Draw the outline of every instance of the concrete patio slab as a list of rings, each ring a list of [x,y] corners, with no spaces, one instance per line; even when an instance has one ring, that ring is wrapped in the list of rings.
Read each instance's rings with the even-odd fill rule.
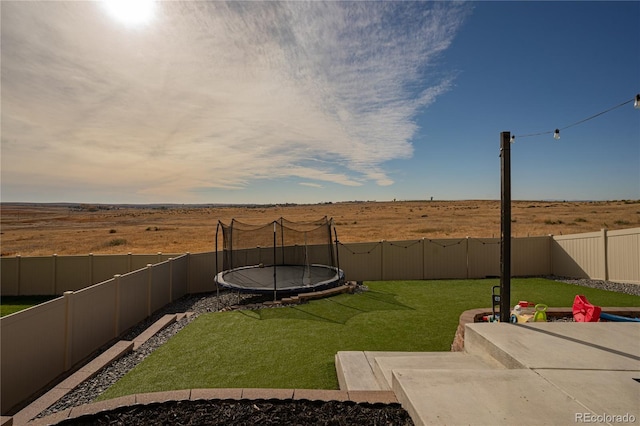
[[[459,370],[463,369],[467,370],[472,369],[488,369],[505,368],[485,361],[480,358],[463,352],[435,352],[431,353],[423,353],[419,356],[390,356],[376,357],[373,369],[375,374],[379,377],[383,376],[389,389],[392,389],[392,370],[415,369],[428,369],[432,370],[437,369],[452,369]]]
[[[363,351],[338,351],[335,357],[335,362],[340,390],[384,390],[381,386],[376,378],[367,358]]]
[[[488,353],[509,368],[589,369],[604,370],[640,370],[640,323],[571,323],[549,322],[544,323],[510,324],[481,323],[467,324],[465,334],[465,348],[467,352],[484,356]]]
[[[636,421],[640,421],[640,383],[635,380],[640,380],[640,371],[617,371],[537,369],[534,371],[548,381],[574,398],[591,412],[596,414],[621,415],[627,414],[635,417]]]
[[[525,369],[513,370],[398,370],[393,372],[393,389],[402,405],[410,414],[416,425],[511,425],[526,421],[536,425],[574,424],[575,413],[584,411],[585,407],[578,403],[570,396],[553,386],[533,371]]]
[[[380,369],[376,362],[377,359],[396,357],[400,356],[405,357],[420,357],[429,354],[429,352],[409,352],[387,351],[364,351],[365,356],[369,364],[378,384],[378,388],[382,390],[391,390],[391,382],[390,377],[386,378],[384,373]],[[344,366],[349,369],[349,365]]]

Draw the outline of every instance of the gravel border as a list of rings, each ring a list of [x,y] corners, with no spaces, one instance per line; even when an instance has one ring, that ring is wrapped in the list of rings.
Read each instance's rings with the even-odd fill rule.
[[[574,285],[599,289],[633,295],[640,296],[640,284],[622,283],[600,280],[594,280],[581,278],[581,279],[561,277],[552,276],[548,276],[544,278]]]
[[[236,309],[252,309],[265,306],[260,304],[271,299],[261,296],[236,294],[225,290],[220,292],[219,301],[216,293],[188,295],[168,305],[129,331],[121,340],[132,340],[162,316],[171,313],[193,312],[194,314],[170,325],[158,333],[142,345],[138,350],[130,352],[106,367],[93,377],[84,382],[64,397],[38,415],[37,419],[59,411],[93,402],[96,398],[154,351],[201,314]],[[640,285],[599,280],[578,279],[550,276],[544,278],[579,286],[594,288],[640,296]],[[356,292],[367,291],[366,286],[358,285]]]

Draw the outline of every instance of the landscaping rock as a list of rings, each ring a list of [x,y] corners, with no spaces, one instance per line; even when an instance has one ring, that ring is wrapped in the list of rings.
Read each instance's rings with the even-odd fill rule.
[[[242,401],[215,400],[211,401],[181,401],[144,405],[136,405],[62,421],[58,425],[113,425],[146,426],[151,424],[182,425],[223,425],[227,426],[286,425],[314,426],[319,425],[386,425],[409,426],[414,424],[406,411],[397,404],[362,404],[332,401],[328,402],[313,401],[271,400]]]

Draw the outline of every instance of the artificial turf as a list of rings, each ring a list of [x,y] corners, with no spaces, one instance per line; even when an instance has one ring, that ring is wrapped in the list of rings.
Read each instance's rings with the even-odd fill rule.
[[[195,388],[283,388],[338,389],[334,360],[335,352],[360,350],[375,351],[449,351],[457,327],[460,314],[465,310],[491,306],[491,287],[500,283],[496,279],[482,280],[451,280],[368,282],[369,291],[351,295],[345,294],[290,307],[224,312],[201,315],[105,392],[99,399],[106,399],[136,393]],[[539,278],[511,280],[512,301],[525,300],[546,304],[551,307],[570,307],[576,294],[584,294],[591,303],[600,306],[640,306],[640,297],[572,285]]]
[[[31,307],[43,303],[59,296],[2,296],[0,308],[0,316],[5,316]]]

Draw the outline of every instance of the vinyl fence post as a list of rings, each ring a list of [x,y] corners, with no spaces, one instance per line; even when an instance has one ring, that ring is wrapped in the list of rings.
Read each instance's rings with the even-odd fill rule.
[[[152,313],[151,307],[152,293],[152,269],[153,265],[151,264],[147,264],[147,317],[150,317]]]
[[[465,249],[466,275],[466,279],[469,279],[470,275],[469,271],[470,267],[469,256],[469,246],[470,238],[471,237],[467,236],[465,242]]]
[[[114,337],[117,337],[119,335],[120,319],[120,274],[114,275],[115,287],[115,302],[114,325]]]
[[[422,252],[422,266],[421,279],[423,280],[427,279],[425,277],[426,259],[425,258],[426,254],[425,243],[425,239],[423,236],[421,240]]]
[[[191,270],[191,256],[190,252],[186,252],[187,272],[186,281],[187,279],[186,292],[187,294],[191,294],[191,275],[192,277]]]
[[[51,284],[52,286],[50,295],[56,295],[57,287],[57,281],[56,277],[57,273],[57,254],[53,254],[52,257],[52,282]]]
[[[16,264],[17,272],[16,270],[17,280],[17,288],[16,295],[19,296],[21,295],[21,255],[16,255]]]
[[[73,291],[67,291],[63,293],[65,303],[65,331],[64,340],[65,338],[64,347],[64,371],[71,369],[72,359],[72,353],[73,347],[72,343],[73,339],[73,326],[72,328],[73,320]]]
[[[607,228],[601,229],[602,248],[603,252],[602,260],[603,276],[604,274],[603,280],[607,281],[609,279],[608,268],[608,239]]]
[[[380,253],[381,251],[380,260],[380,279],[382,280],[386,279],[384,277],[384,250],[385,240],[381,240],[380,244],[381,246],[381,248]]]
[[[93,253],[89,253],[88,257],[89,259],[89,282],[88,286],[90,286],[94,284],[94,277],[93,273],[94,269],[94,257]]]
[[[173,258],[169,258],[169,303],[173,302]]]
[[[554,275],[554,262],[553,251],[554,241],[553,236],[552,234],[548,234],[549,243],[548,246],[548,253],[549,269],[548,274],[550,275]]]

